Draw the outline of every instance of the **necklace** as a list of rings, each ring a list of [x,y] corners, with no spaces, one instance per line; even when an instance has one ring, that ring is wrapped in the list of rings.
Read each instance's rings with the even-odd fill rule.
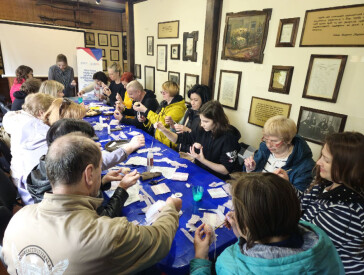
[[[274,157],[278,159],[282,159],[287,158],[291,153],[293,148],[294,147],[290,145],[292,144],[288,144],[288,149],[285,153],[278,156],[275,156],[277,155],[272,153]]]

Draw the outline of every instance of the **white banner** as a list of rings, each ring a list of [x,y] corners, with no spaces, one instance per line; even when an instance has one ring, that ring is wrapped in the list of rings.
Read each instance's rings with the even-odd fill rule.
[[[78,78],[78,83],[79,91],[88,85],[93,82],[93,74],[99,71],[102,71],[102,49],[91,48],[87,48],[77,47],[77,56]]]

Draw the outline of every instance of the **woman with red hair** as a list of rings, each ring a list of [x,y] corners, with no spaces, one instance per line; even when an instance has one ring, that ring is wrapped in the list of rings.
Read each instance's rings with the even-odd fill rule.
[[[127,84],[131,82],[134,78],[133,74],[130,72],[125,72],[121,77],[121,82],[124,86],[125,90],[124,98],[123,98],[119,95],[117,95],[117,100],[125,106],[125,108],[130,109],[132,108],[132,102],[133,100],[129,97],[127,92],[126,89]]]

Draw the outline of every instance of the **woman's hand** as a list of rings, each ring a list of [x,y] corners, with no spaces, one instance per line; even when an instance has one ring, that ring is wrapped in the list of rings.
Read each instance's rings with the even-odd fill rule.
[[[225,221],[224,225],[230,230],[233,229],[233,231],[236,237],[239,238],[241,235],[239,231],[235,216],[235,212],[229,211],[225,216]]]
[[[116,100],[120,102],[122,102],[122,99],[119,93],[117,93],[116,96]]]
[[[144,113],[148,110],[147,109],[142,103],[138,102],[136,102],[135,104],[134,102],[133,108],[135,111]]]
[[[179,134],[185,132],[191,132],[191,129],[183,125],[177,124],[175,124],[174,127],[176,129],[176,133]]]
[[[103,89],[104,94],[105,94],[109,97],[111,94],[112,93],[110,89],[108,88],[110,87],[105,86]]]
[[[189,152],[190,156],[191,156],[196,159],[200,161],[201,163],[205,158],[203,152],[203,146],[199,143],[194,143],[190,148],[190,154]],[[196,152],[196,150],[199,150],[199,153]]]
[[[73,80],[70,84],[71,86],[75,87],[77,84],[75,80]]]
[[[195,234],[194,240],[195,258],[202,259],[207,259],[208,261],[208,253],[212,238],[212,230],[210,227],[203,223],[196,229]]]
[[[289,177],[287,173],[284,169],[278,168],[280,169],[276,169],[276,170],[272,172],[275,174],[279,176],[288,181],[289,181]]]
[[[114,118],[120,121],[123,117],[123,115],[117,110],[115,110],[114,113]]]
[[[79,91],[77,95],[79,96],[77,97],[81,97],[84,93],[85,95],[85,91],[84,90],[80,90],[82,91]]]
[[[171,127],[173,127],[173,126],[175,123],[172,118],[171,116],[166,116],[165,119],[165,123]]]
[[[138,171],[136,170],[133,171],[129,173],[124,176],[119,184],[119,188],[120,187],[126,190],[130,187],[134,185],[138,180],[140,178],[140,174],[136,172]]]
[[[153,125],[154,127],[154,128],[159,130],[163,132],[163,131],[167,130],[163,124],[162,122],[157,122]]]
[[[245,164],[246,170],[247,172],[251,172],[251,171],[255,170],[256,166],[256,163],[253,157],[254,156],[250,156],[250,157],[245,159],[244,162],[244,166]]]

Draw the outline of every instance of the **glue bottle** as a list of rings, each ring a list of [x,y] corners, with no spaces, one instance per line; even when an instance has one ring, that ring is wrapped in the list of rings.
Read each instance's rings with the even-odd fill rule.
[[[147,171],[150,172],[150,171],[153,167],[153,161],[154,163],[153,154],[152,150],[149,150],[147,154]]]

